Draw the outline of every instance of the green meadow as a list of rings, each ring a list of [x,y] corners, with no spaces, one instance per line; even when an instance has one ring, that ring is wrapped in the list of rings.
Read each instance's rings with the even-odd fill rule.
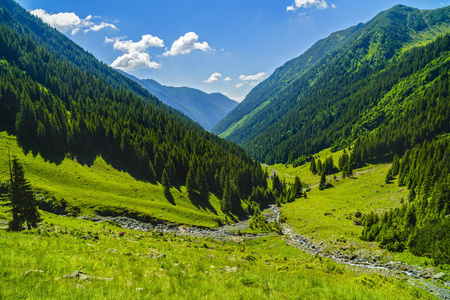
[[[115,215],[125,215],[147,219],[152,219],[206,227],[216,227],[219,220],[225,220],[225,216],[220,209],[220,201],[215,195],[210,194],[210,205],[201,205],[189,200],[184,186],[171,188],[172,202],[165,198],[162,185],[150,183],[119,168],[111,165],[100,154],[96,157],[80,158],[67,156],[62,158],[49,156],[43,157],[38,153],[24,152],[17,142],[16,137],[9,135],[5,132],[0,132],[0,181],[8,181],[8,148],[12,156],[16,155],[24,166],[26,177],[31,183],[34,190],[48,199],[53,198],[59,201],[63,199],[68,203],[68,211],[77,214],[92,216],[96,214]]]
[[[126,230],[124,237],[118,238],[118,232],[123,230],[106,222],[95,223],[70,217],[62,217],[44,213],[44,221],[39,228],[20,232],[9,232],[4,228],[0,229],[0,276],[1,280],[0,291],[1,299],[213,299],[405,299],[412,298],[433,299],[423,291],[409,286],[406,280],[395,278],[387,278],[374,274],[362,274],[327,259],[315,258],[287,244],[280,236],[271,236],[247,240],[240,238],[227,242],[196,238],[172,234]],[[76,271],[82,271],[81,276],[71,276]]]
[[[363,215],[372,211],[380,213],[397,206],[408,196],[408,190],[404,187],[398,187],[396,180],[388,184],[385,183],[385,178],[391,164],[370,164],[362,168],[353,171],[353,177],[342,179],[341,173],[326,176],[329,187],[321,191],[317,188],[321,177],[313,174],[309,171],[309,163],[300,166],[295,168],[290,165],[275,165],[267,167],[270,174],[275,169],[280,177],[285,178],[287,182],[293,182],[295,176],[299,176],[306,189],[307,198],[298,198],[295,202],[283,204],[282,211],[289,223],[300,234],[308,237],[312,237],[315,241],[324,243],[332,249],[337,248],[346,249],[371,248],[375,250],[381,250],[374,244],[361,241],[359,237],[362,231],[362,226],[358,225]],[[315,155],[317,162],[317,157],[323,161],[332,154],[335,165],[342,154],[342,151],[332,153],[329,148]]]

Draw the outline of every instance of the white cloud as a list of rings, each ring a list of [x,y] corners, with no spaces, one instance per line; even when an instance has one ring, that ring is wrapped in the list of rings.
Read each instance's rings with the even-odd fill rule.
[[[245,81],[259,81],[263,80],[266,75],[266,73],[264,72],[260,72],[260,73],[253,75],[240,75],[239,78],[240,80]]]
[[[187,54],[194,50],[199,50],[204,51],[211,50],[211,48],[206,41],[201,43],[197,41],[199,37],[195,32],[189,32],[179,38],[172,44],[171,48],[164,53],[163,56],[173,56],[181,54]]]
[[[229,77],[227,77],[223,80],[226,81],[230,81],[233,80]]]
[[[240,88],[240,87],[244,86],[244,83],[238,83],[236,86],[236,88]]]
[[[245,98],[245,96],[240,96],[242,97],[238,97],[232,98],[232,99],[238,102],[242,102]]]
[[[142,52],[146,50],[151,47],[164,47],[164,41],[157,37],[148,34],[142,36],[141,40],[137,42],[134,42],[131,40],[122,41],[123,38],[118,37],[110,39],[105,36],[105,42],[110,43],[114,42],[113,47],[115,50],[119,50],[123,52],[132,53],[137,53]]]
[[[125,71],[134,71],[141,68],[147,68],[158,69],[163,65],[152,61],[151,62],[151,58],[148,53],[140,52],[136,52],[132,53],[127,53],[117,58],[111,65],[111,67]]]
[[[299,8],[307,8],[314,7],[318,9],[325,9],[329,8],[329,6],[325,0],[295,0],[295,3],[292,5],[287,7],[285,11],[294,11],[294,12]],[[334,4],[330,7],[336,8]]]
[[[216,72],[217,73],[213,73],[208,79],[203,82],[207,83],[211,83],[218,82],[222,76],[221,74]]]
[[[125,71],[134,71],[138,69],[145,68],[149,68],[156,69],[161,68],[162,64],[152,61],[150,55],[144,51],[151,47],[164,47],[164,41],[157,37],[148,34],[142,36],[141,40],[137,42],[133,42],[132,40],[125,40],[124,42],[125,37],[117,37],[111,38],[105,37],[105,43],[113,43],[113,47],[115,50],[119,50],[125,53],[112,62],[111,67]]]
[[[286,11],[294,11],[297,9],[293,6],[295,5],[290,5],[292,6],[287,6]]]
[[[46,23],[51,26],[64,33],[70,32],[73,35],[77,34],[80,30],[84,30],[84,32],[93,31],[98,31],[105,28],[111,28],[117,30],[119,29],[115,25],[104,22],[101,22],[101,24],[96,24],[90,20],[92,20],[91,14],[84,19],[82,19],[73,12],[69,12],[53,14],[48,13],[42,9],[36,9],[30,12],[33,15],[41,19]]]
[[[331,4],[331,6],[334,10],[335,9],[338,7],[334,4]]]
[[[111,24],[104,22],[100,23],[102,24],[97,25],[93,25],[90,29],[86,29],[85,32],[88,32],[89,30],[96,31],[96,32],[102,30],[100,29],[109,28],[107,27],[118,30],[119,29],[115,26]]]

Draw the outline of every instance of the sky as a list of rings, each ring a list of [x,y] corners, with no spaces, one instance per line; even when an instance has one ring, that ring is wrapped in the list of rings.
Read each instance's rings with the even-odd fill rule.
[[[379,13],[397,4],[401,4],[422,9],[433,9],[450,5],[450,1],[436,0],[277,0],[126,0],[15,0],[24,8],[64,34],[105,63],[142,79],[153,79],[164,85],[173,86],[186,86],[200,89],[208,93],[219,92],[241,102],[248,92],[287,61],[300,55],[320,39],[325,38],[332,33],[371,19]]]

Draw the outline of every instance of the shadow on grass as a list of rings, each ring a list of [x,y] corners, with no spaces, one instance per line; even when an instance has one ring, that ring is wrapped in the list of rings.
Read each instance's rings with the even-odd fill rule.
[[[194,192],[189,194],[189,198],[192,204],[198,208],[205,210],[209,210],[216,215],[218,214],[216,209],[212,206],[209,200],[209,195],[208,193],[208,198],[204,197],[198,193],[196,192]]]
[[[176,206],[176,205],[175,201],[171,192],[166,193],[164,194],[166,199],[170,202],[169,203],[175,206]]]
[[[92,167],[98,156],[100,156],[104,159],[106,163],[119,172],[126,172],[136,180],[147,183],[156,183],[156,181],[149,181],[147,177],[135,171],[122,160],[112,156],[104,151],[95,149],[86,154],[82,154],[72,151],[67,151],[60,153],[49,151],[43,151],[41,147],[36,143],[24,142],[17,138],[17,142],[25,155],[32,154],[34,158],[39,155],[45,160],[43,161],[60,166],[66,157],[67,158],[75,160],[80,164],[85,166]],[[9,134],[12,134],[8,131]]]

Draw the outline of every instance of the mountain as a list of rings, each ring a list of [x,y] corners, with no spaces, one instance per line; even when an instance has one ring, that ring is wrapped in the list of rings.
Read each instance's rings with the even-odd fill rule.
[[[39,189],[52,202],[41,206],[48,208],[60,207],[64,213],[78,214],[86,210],[92,213],[125,215],[146,220],[162,219],[162,215],[155,215],[155,211],[165,211],[166,220],[177,222],[200,214],[217,224],[227,217],[225,213],[244,214],[241,204],[241,198],[251,195],[254,188],[267,188],[266,177],[258,162],[254,161],[241,147],[221,139],[205,130],[177,111],[164,104],[133,81],[97,60],[63,35],[27,12],[12,0],[0,0],[0,130],[8,132],[1,135],[2,143],[10,143],[9,147],[20,147],[23,151],[14,151],[28,161],[27,169],[39,184]],[[118,182],[107,183],[107,172],[117,174],[123,171],[134,179],[133,184],[142,187],[130,189],[130,185],[120,187],[113,193],[109,192]],[[92,184],[103,192],[97,198],[92,196],[99,191],[87,192],[86,187]],[[72,171],[66,172],[54,167],[70,163]],[[91,176],[100,169],[108,171],[102,175]],[[85,189],[76,183],[84,179],[86,183]],[[6,168],[2,168],[0,175],[7,177]],[[6,164],[6,156],[4,151],[0,158]],[[90,166],[91,170],[81,171],[84,166]],[[105,167],[96,166],[99,159]],[[202,224],[197,219],[190,223]],[[60,172],[61,176],[55,176],[54,172]],[[75,175],[82,171],[85,176]],[[17,144],[9,141],[17,139]]]
[[[183,113],[202,126],[205,130],[210,130],[224,117],[234,108],[238,105],[238,102],[232,100],[220,93],[213,93],[209,94],[197,89],[186,87],[173,87],[161,85],[157,81],[150,79],[139,79],[127,74],[131,78],[163,102],[171,107],[176,109]]]
[[[270,163],[303,161],[310,155],[328,147],[341,148],[349,145],[358,138],[384,127],[388,128],[390,122],[399,121],[406,108],[416,105],[421,98],[433,89],[434,84],[447,82],[440,76],[445,73],[448,54],[445,45],[448,37],[440,38],[450,31],[450,7],[433,10],[421,10],[398,5],[377,15],[373,20],[332,34],[327,38],[319,41],[303,54],[280,67],[267,79],[254,88],[240,104],[213,128],[212,132],[243,146],[257,159]],[[419,123],[424,126],[423,131],[435,133],[445,131],[445,127]],[[415,137],[408,133],[406,127],[401,135],[403,140],[414,138],[418,143],[425,135]],[[387,146],[386,152],[392,151],[392,146]],[[397,129],[402,128],[402,124],[397,124]],[[412,146],[405,144],[403,148]]]

